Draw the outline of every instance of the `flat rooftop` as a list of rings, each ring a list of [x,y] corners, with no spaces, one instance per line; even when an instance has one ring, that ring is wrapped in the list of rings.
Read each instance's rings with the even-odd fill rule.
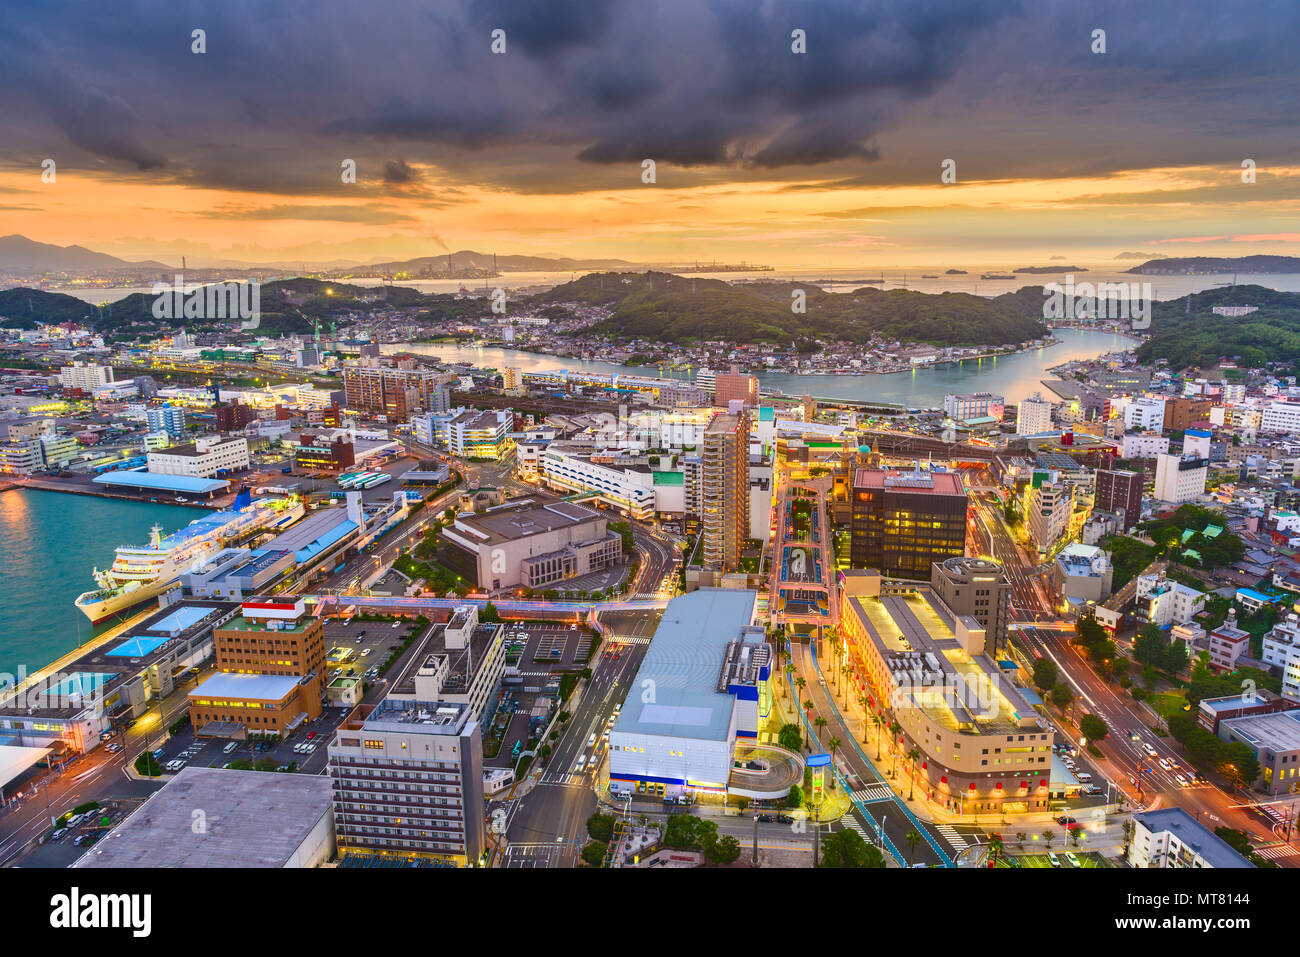
[[[489,662],[491,648],[503,626],[495,623],[485,623],[477,626],[470,634],[466,648],[448,649],[446,645],[446,630],[453,625],[433,625],[422,638],[420,648],[408,658],[404,672],[393,682],[390,694],[412,696],[416,693],[415,678],[418,672],[427,665],[434,665],[433,659],[441,657],[446,659],[447,671],[441,690],[447,694],[467,694],[477,672]]]
[[[521,500],[512,500],[479,513],[458,515],[452,528],[475,546],[521,539],[605,517],[602,513],[583,505],[545,496],[530,496]]]
[[[853,488],[879,489],[916,494],[927,494],[966,497],[966,491],[960,476],[956,473],[898,469],[859,469],[855,472]]]
[[[219,628],[220,631],[239,631],[274,634],[299,634],[305,632],[312,623],[319,620],[305,613],[298,620],[278,619],[272,619],[278,627],[271,627],[267,621],[250,619],[241,614],[236,616]]]
[[[113,487],[129,487],[200,494],[220,492],[229,488],[230,482],[225,480],[205,479],[174,475],[161,475],[144,471],[126,470],[118,470],[97,476],[92,480],[97,484]]]
[[[638,689],[653,686],[655,693],[651,702],[644,702],[640,693],[629,695],[613,729],[617,732],[724,741],[729,731],[736,697],[728,691],[718,691],[720,673],[728,656],[728,648],[754,620],[758,593],[749,590],[704,588],[670,600],[631,687]]]
[[[1285,711],[1274,713],[1243,716],[1223,720],[1223,726],[1228,728],[1237,736],[1257,751],[1262,748],[1275,752],[1284,752],[1300,750],[1300,711]]]
[[[1133,818],[1154,833],[1169,831],[1184,845],[1191,848],[1215,868],[1249,868],[1255,866],[1182,808],[1167,808],[1157,810],[1133,813]]]
[[[332,813],[332,782],[328,776],[187,767],[83,855],[73,866],[91,868],[281,868],[287,865],[321,819]],[[208,826],[202,834],[194,831],[194,809],[204,809]]]
[[[227,673],[218,672],[210,677],[189,692],[189,698],[223,698],[280,701],[292,693],[302,680],[301,676],[292,676]]]

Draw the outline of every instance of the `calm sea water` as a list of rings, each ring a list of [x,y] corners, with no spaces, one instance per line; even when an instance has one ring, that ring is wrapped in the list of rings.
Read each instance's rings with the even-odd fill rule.
[[[0,628],[0,672],[16,674],[20,664],[29,673],[51,662],[94,635],[90,623],[72,604],[77,595],[94,587],[91,569],[110,567],[118,544],[147,543],[151,526],[157,523],[168,533],[202,516],[203,511],[179,506],[133,502],[54,492],[22,489],[0,493]]]
[[[762,388],[797,395],[808,394],[826,398],[881,401],[911,407],[941,407],[945,394],[987,391],[1002,394],[1008,402],[1017,402],[1042,389],[1041,380],[1052,377],[1047,369],[1064,362],[1121,351],[1136,344],[1127,337],[1091,330],[1061,329],[1056,331],[1059,344],[1003,357],[929,366],[907,372],[852,376],[817,375],[759,374]],[[659,370],[652,367],[628,367],[606,362],[557,357],[514,350],[423,343],[411,345],[383,345],[382,352],[408,351],[433,356],[445,362],[465,362],[483,368],[518,367],[525,371],[566,369],[606,373],[628,372],[645,375],[668,375],[689,379],[685,371]]]

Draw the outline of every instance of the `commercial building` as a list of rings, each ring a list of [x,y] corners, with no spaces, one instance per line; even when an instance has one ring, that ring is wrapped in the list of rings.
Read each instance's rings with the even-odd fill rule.
[[[657,509],[655,477],[646,455],[620,450],[594,450],[586,443],[551,442],[540,455],[540,478],[549,488],[571,493],[596,492],[598,501],[639,521],[651,521]]]
[[[1205,593],[1167,578],[1163,572],[1138,576],[1135,583],[1134,616],[1138,621],[1154,624],[1162,628],[1172,625],[1188,623],[1203,610],[1207,597]]]
[[[749,420],[739,401],[732,401],[729,412],[716,414],[705,431],[702,455],[702,518],[703,532],[702,563],[704,568],[724,573],[739,569],[741,551],[749,531]]]
[[[918,749],[923,757],[911,767],[918,797],[956,813],[1037,813],[1049,808],[1053,731],[991,657],[992,641],[981,622],[972,616],[960,616],[947,606],[928,582],[889,580],[872,571],[841,572],[841,628],[847,652],[867,678],[867,696],[872,711],[891,714],[902,728],[900,750]]]
[[[1144,479],[1144,473],[1118,469],[1099,469],[1096,473],[1094,508],[1121,516],[1122,523],[1121,530],[1126,531],[1136,525],[1141,516]]]
[[[217,673],[193,689],[188,696],[196,736],[242,737],[249,733],[287,736],[307,721],[320,716],[325,660],[324,621],[307,615],[303,599],[278,601],[256,600],[243,602],[240,614],[213,633]]]
[[[1295,434],[1300,431],[1300,401],[1271,401],[1262,411],[1259,424],[1259,430],[1263,432],[1274,432]]]
[[[255,419],[253,408],[233,398],[231,401],[219,404],[213,408],[216,421],[217,431],[224,433],[238,431],[243,429]]]
[[[356,463],[355,446],[351,437],[345,434],[317,433],[304,433],[300,434],[299,443],[294,452],[294,465],[296,469],[312,471],[344,471]]]
[[[623,560],[622,537],[608,528],[606,515],[580,504],[536,496],[509,501],[481,513],[458,515],[451,526],[439,532],[438,556],[443,563],[479,587],[493,590],[516,587],[544,588],[567,579],[605,569]]]
[[[1176,454],[1162,454],[1157,456],[1157,467],[1154,491],[1154,497],[1161,502],[1177,504],[1193,501],[1204,493],[1208,469],[1208,459]]]
[[[232,602],[183,600],[164,607],[117,638],[89,649],[61,670],[25,687],[22,669],[16,677],[19,691],[0,693],[0,736],[11,743],[83,753],[99,745],[102,732],[123,728],[130,719],[142,717],[149,707],[172,694],[186,671],[213,656],[213,630],[237,614],[240,606]]]
[[[1266,689],[1257,689],[1219,697],[1202,699],[1198,706],[1197,724],[1217,736],[1222,722],[1228,719],[1256,715],[1268,714],[1297,709],[1297,702],[1289,701]]]
[[[875,569],[888,576],[928,580],[933,563],[964,555],[966,538],[968,499],[961,477],[957,473],[890,469],[857,469],[852,482],[850,564],[855,569]]]
[[[749,590],[704,588],[670,600],[631,687],[653,689],[653,694],[630,694],[610,733],[609,778],[614,791],[674,794],[686,791],[724,792],[730,782],[737,742],[754,743],[761,718],[771,706],[770,676],[773,656],[762,626],[756,623],[757,593]]]
[[[1050,431],[1051,423],[1052,403],[1042,398],[1041,393],[1036,393],[1031,397],[1023,400],[1019,403],[1016,427],[1016,432],[1021,435],[1036,435]]]
[[[258,774],[245,771],[187,766],[118,825],[110,830],[71,866],[82,868],[306,868],[324,865],[334,855],[335,843],[332,782],[324,776],[301,774]]]
[[[509,435],[513,429],[513,413],[508,410],[490,410],[482,411],[470,409],[434,419],[435,425],[432,438],[435,444],[444,445],[451,454],[468,458],[495,459],[504,458],[513,446]]]
[[[1130,401],[1124,410],[1124,423],[1127,431],[1152,431],[1159,432],[1164,429],[1165,413],[1165,399],[1147,397]]]
[[[1005,401],[1004,396],[986,392],[968,394],[950,394],[945,396],[944,403],[945,415],[962,424],[980,420],[990,419],[1001,422],[1005,409]]]
[[[1063,549],[1057,556],[1052,568],[1052,583],[1070,604],[1098,603],[1110,596],[1112,589],[1113,567],[1106,553],[1099,547],[1075,543]]]
[[[147,429],[151,432],[164,431],[175,440],[185,435],[185,428],[186,416],[185,409],[179,406],[167,405],[149,407],[145,410]]]
[[[1214,403],[1212,399],[1187,396],[1166,398],[1164,405],[1163,429],[1167,431],[1185,431],[1193,427],[1199,422],[1208,421],[1210,410]]]
[[[203,436],[192,442],[149,452],[147,456],[147,466],[149,473],[157,475],[171,475],[192,478],[214,478],[223,474],[249,468],[248,440],[243,437]]]
[[[495,713],[497,696],[505,671],[506,644],[504,626],[500,623],[480,623],[476,606],[457,607],[446,625],[434,624],[422,638],[420,647],[410,658],[406,671],[393,680],[389,698],[416,701],[436,701],[467,705],[473,718],[483,727],[490,727]]]
[[[229,601],[241,602],[259,592],[294,566],[294,556],[291,551],[265,549],[227,548],[205,560],[203,564],[182,575],[181,580],[186,591],[197,598],[218,598]]]
[[[1160,455],[1167,454],[1169,450],[1170,441],[1169,437],[1155,431],[1145,432],[1126,432],[1121,439],[1121,454],[1124,459],[1143,458],[1155,458]]]
[[[932,564],[930,582],[937,596],[957,617],[970,616],[979,621],[988,636],[990,651],[1006,646],[1010,613],[1011,585],[1001,565],[991,560],[974,557],[956,557]]]
[[[1239,742],[1249,747],[1260,764],[1260,774],[1252,784],[1258,790],[1271,795],[1295,793],[1300,785],[1300,711],[1288,710],[1276,712],[1235,717],[1221,720],[1218,731],[1219,738],[1226,742]]]
[[[422,702],[388,697],[368,712],[364,704],[341,725],[329,747],[328,773],[334,787],[334,810],[339,854],[408,859],[437,859],[470,866],[477,865],[485,849],[481,728],[468,705],[443,702]]]
[[[1074,505],[1074,486],[1065,482],[1044,481],[1029,488],[1027,506],[1027,526],[1031,542],[1042,555],[1050,552],[1064,537],[1068,529]]]
[[[1132,815],[1134,830],[1128,853],[1129,865],[1141,868],[1248,868],[1255,866],[1182,808],[1165,808],[1160,810],[1137,812]]]

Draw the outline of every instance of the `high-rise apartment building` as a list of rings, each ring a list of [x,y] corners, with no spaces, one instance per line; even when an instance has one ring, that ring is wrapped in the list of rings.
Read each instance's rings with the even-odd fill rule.
[[[1186,396],[1166,398],[1164,405],[1163,429],[1168,430],[1185,431],[1199,422],[1208,421],[1210,409],[1214,404],[1212,399]]]
[[[1099,469],[1096,474],[1096,483],[1094,508],[1123,515],[1123,529],[1127,530],[1135,525],[1140,517],[1145,473],[1123,470]]]
[[[1021,435],[1034,435],[1046,432],[1051,429],[1051,419],[1052,403],[1042,398],[1041,393],[1035,393],[1032,397],[1022,400],[1019,404],[1016,432]]]
[[[76,389],[89,394],[96,390],[114,382],[114,370],[112,366],[74,361],[71,365],[62,367],[60,371],[60,385],[66,389]]]
[[[349,367],[344,370],[344,383],[347,408],[385,414],[390,421],[406,421],[415,410],[432,410],[437,400],[433,393],[441,384],[439,371],[426,369],[403,369],[384,367]]]
[[[145,412],[147,427],[150,432],[164,431],[174,439],[185,436],[185,421],[186,417],[184,408],[170,405],[148,407]]]
[[[485,847],[481,729],[468,703],[428,702],[388,697],[366,714],[365,706],[341,725],[329,747],[328,773],[333,782],[337,844],[340,855],[450,860],[462,866],[478,864]]]
[[[1074,486],[1066,482],[1053,482],[1047,481],[1030,489],[1027,511],[1029,538],[1041,553],[1048,553],[1062,540],[1068,528],[1074,502]]]
[[[731,411],[715,415],[704,432],[702,478],[703,567],[726,573],[739,568],[741,551],[749,529],[748,511],[750,491],[748,446],[749,436],[748,417],[739,400],[732,400]]]
[[[886,576],[924,581],[930,578],[932,563],[965,554],[968,497],[961,478],[957,473],[891,469],[858,469],[854,475],[852,491],[850,561],[853,568],[877,569]]]
[[[746,408],[758,405],[758,380],[756,376],[738,372],[734,369],[730,372],[716,374],[714,382],[714,405],[723,408],[730,408],[731,400],[740,400]]]
[[[1155,498],[1161,502],[1177,504],[1193,501],[1204,493],[1208,469],[1208,459],[1169,453],[1157,456],[1157,467],[1154,490]]]

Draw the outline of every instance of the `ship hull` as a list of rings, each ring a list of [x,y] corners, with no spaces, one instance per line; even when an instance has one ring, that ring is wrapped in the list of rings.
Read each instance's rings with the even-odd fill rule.
[[[168,582],[149,582],[136,589],[114,595],[108,598],[92,599],[83,602],[84,595],[78,598],[75,603],[76,607],[90,620],[93,625],[97,625],[116,614],[142,604],[155,598],[172,584]]]

